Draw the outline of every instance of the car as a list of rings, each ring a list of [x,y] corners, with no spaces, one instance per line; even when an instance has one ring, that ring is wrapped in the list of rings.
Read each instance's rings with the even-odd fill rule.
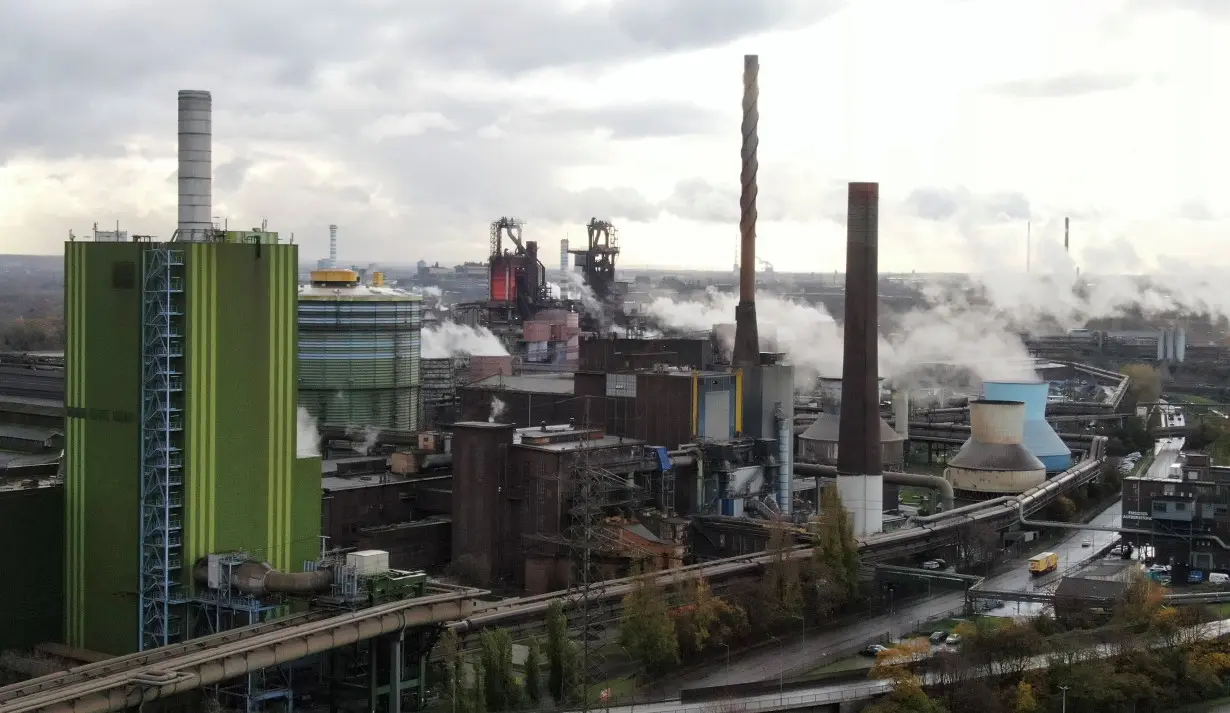
[[[961,643],[962,639],[960,635],[955,633],[948,636],[945,641],[945,644],[952,646],[958,645]]]
[[[937,645],[944,643],[948,636],[948,632],[942,631],[936,631],[931,634],[929,638],[930,643]]]
[[[864,656],[875,657],[882,652],[888,650],[888,647],[878,644],[871,644],[860,651],[860,654]]]
[[[942,563],[938,560],[930,560],[922,563],[922,568],[928,570],[938,570],[942,569]]]
[[[1081,547],[1084,548],[1088,548],[1092,546],[1092,544],[1091,540],[1087,539],[1086,539],[1081,542]]]

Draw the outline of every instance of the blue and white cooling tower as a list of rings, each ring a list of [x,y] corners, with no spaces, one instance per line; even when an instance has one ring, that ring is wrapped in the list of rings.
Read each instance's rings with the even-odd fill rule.
[[[1071,451],[1045,420],[1045,409],[1050,385],[1041,381],[985,381],[984,386],[984,398],[988,400],[1005,401],[1019,401],[1025,403],[1025,418],[1022,445],[1043,463],[1048,473],[1056,473],[1064,471],[1071,467],[1072,461]]]

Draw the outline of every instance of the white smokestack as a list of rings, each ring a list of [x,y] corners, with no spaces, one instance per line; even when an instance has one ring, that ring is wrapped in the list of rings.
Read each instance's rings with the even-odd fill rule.
[[[178,210],[178,225],[179,239],[188,241],[209,239],[212,229],[212,159],[211,155],[212,127],[211,123],[212,101],[210,92],[197,90],[180,90],[178,94],[178,183],[179,187]]]
[[[329,263],[330,267],[335,268],[337,267],[337,236],[338,226],[335,224],[329,224]]]

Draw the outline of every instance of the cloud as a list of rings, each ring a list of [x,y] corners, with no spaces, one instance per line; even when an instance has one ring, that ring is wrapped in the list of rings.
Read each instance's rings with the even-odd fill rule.
[[[796,222],[831,221],[844,224],[846,209],[846,184],[825,179],[792,166],[780,164],[762,164],[758,177],[757,211],[759,220],[771,222]],[[659,203],[660,210],[682,218],[699,222],[737,224],[740,216],[740,188],[737,182],[726,181],[715,183],[701,177],[693,177],[678,182],[668,197]]]
[[[992,85],[991,90],[997,93],[1022,98],[1068,98],[1123,89],[1136,83],[1137,77],[1127,75],[1078,73],[1043,78],[1019,80]]]

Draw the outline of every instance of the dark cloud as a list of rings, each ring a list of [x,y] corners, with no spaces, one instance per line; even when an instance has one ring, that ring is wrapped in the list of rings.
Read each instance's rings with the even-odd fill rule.
[[[1139,78],[1125,75],[1107,75],[1076,73],[1039,79],[1023,80],[1002,83],[991,87],[992,91],[1006,95],[1024,98],[1067,98],[1121,89],[1133,85]]]
[[[844,224],[846,209],[846,185],[828,182],[787,170],[783,167],[772,167],[765,171],[763,166],[758,188],[757,203],[758,218],[765,221],[804,222],[827,220]],[[679,182],[669,196],[658,205],[661,210],[681,218],[703,222],[737,224],[740,214],[739,188],[737,184],[714,184],[703,178],[693,177]]]

